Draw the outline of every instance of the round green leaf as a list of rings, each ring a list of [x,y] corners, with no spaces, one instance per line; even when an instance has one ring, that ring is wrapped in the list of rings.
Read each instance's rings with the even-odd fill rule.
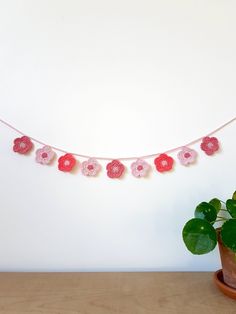
[[[186,223],[183,229],[182,234],[184,242],[187,248],[191,253],[196,254],[198,255],[207,253],[213,250],[215,247],[217,243],[217,237],[216,232],[214,228],[210,223],[205,220],[197,218],[193,218]]]
[[[198,218],[206,220],[211,223],[215,222],[215,221],[217,217],[217,212],[214,206],[206,202],[202,202],[196,207],[194,215],[196,219],[197,218]]]
[[[219,199],[215,198],[213,199],[208,203],[210,204],[216,209],[217,215],[218,213],[221,209],[221,201]]]
[[[236,252],[236,219],[231,219],[227,221],[222,225],[221,233],[221,237],[223,244],[234,252]]]
[[[236,200],[230,199],[229,198],[226,202],[226,207],[230,214],[233,218],[236,218]]]

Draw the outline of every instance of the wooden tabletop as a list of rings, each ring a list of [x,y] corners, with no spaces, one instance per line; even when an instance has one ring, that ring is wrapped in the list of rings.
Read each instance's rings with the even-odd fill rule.
[[[197,313],[206,314],[236,314],[236,301],[228,298],[221,294],[214,285],[212,278],[213,273],[166,273],[150,272],[128,273],[121,273],[0,273],[0,314],[28,313],[39,314],[43,313],[52,314],[111,314],[115,313],[126,314],[186,314],[193,314]]]

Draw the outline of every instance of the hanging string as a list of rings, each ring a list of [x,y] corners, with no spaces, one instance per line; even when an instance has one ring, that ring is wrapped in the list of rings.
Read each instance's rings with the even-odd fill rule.
[[[139,158],[142,159],[146,159],[155,157],[161,154],[161,153],[154,153],[155,154],[146,155],[142,156],[122,157],[118,158],[89,156],[77,153],[71,153],[72,155],[87,159],[92,157],[98,160],[105,160],[109,161],[114,159],[123,160],[123,161],[128,160],[135,160]],[[227,126],[235,121],[236,121],[236,117],[234,117],[234,118],[209,133],[208,134],[194,140],[184,145],[173,148],[166,151],[162,153],[164,153],[168,154],[179,150],[186,146],[187,147],[195,144],[202,140],[204,137],[213,135]],[[60,152],[64,153],[68,153],[69,152],[65,150],[45,143],[35,138],[29,136],[31,140],[41,145],[45,146],[49,146],[53,149]],[[26,136],[26,134],[21,131],[2,119],[0,119],[0,122],[16,132],[21,135]]]

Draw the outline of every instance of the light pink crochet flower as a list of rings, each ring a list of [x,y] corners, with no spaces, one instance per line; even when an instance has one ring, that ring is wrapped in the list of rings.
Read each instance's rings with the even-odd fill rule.
[[[187,147],[183,147],[181,151],[177,154],[179,160],[182,165],[186,166],[190,164],[195,162],[197,156],[197,152],[194,150]]]
[[[44,165],[46,164],[50,164],[53,159],[55,155],[55,153],[51,148],[50,146],[44,146],[36,151],[36,162],[40,163]]]
[[[86,176],[96,176],[101,169],[101,166],[96,159],[92,158],[91,158],[82,163],[82,174]]]
[[[141,177],[145,177],[147,174],[150,168],[150,165],[145,161],[141,159],[139,159],[137,160],[131,164],[131,168],[132,172],[133,175],[138,178]]]

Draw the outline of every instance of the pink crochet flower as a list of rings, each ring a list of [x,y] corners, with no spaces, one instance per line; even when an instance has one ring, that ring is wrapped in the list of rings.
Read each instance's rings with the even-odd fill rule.
[[[145,161],[141,159],[137,159],[136,161],[131,164],[131,168],[132,172],[133,175],[138,178],[141,177],[145,177],[147,174],[150,168],[150,165]]]
[[[101,166],[96,159],[92,158],[91,158],[82,163],[82,174],[86,176],[96,176],[101,169]]]
[[[154,161],[157,171],[161,172],[170,171],[172,169],[174,161],[172,157],[167,155],[168,154],[160,154]]]
[[[201,149],[208,155],[213,155],[217,150],[218,152],[219,147],[219,143],[217,138],[215,137],[204,137],[201,144]]]
[[[55,155],[55,153],[51,148],[50,146],[44,146],[36,151],[36,162],[40,163],[44,165],[46,164],[50,164],[50,163],[53,159]]]
[[[181,151],[177,154],[179,160],[182,165],[186,166],[190,164],[195,162],[197,156],[197,152],[194,150],[187,147],[183,147]]]
[[[29,152],[32,148],[33,147],[33,143],[31,142],[30,138],[26,136],[22,136],[21,138],[16,138],[14,141],[13,151],[21,154],[25,154]]]
[[[112,162],[108,163],[106,167],[107,171],[107,176],[111,178],[120,178],[122,175],[125,169],[125,166],[118,160],[113,160]]]

